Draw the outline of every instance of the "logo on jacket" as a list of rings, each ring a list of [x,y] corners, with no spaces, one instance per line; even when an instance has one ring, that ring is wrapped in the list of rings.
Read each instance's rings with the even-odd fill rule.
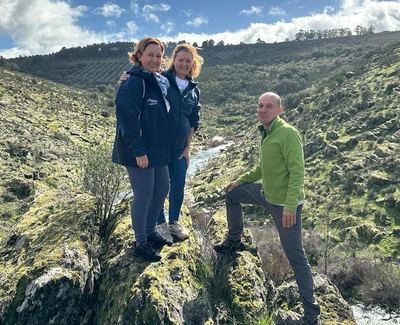
[[[158,100],[152,99],[150,97],[147,101],[147,104],[150,105],[154,105],[158,104]]]

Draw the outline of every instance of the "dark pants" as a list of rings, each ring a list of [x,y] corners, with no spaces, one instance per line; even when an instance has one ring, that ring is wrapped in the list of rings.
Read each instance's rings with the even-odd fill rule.
[[[169,223],[171,224],[179,220],[180,212],[183,201],[184,195],[184,191],[186,175],[187,168],[186,167],[186,160],[184,157],[179,160],[177,156],[172,158],[170,164],[168,165],[169,173],[170,188],[169,195]],[[157,224],[161,224],[166,222],[166,218],[163,208],[157,219]]]
[[[261,184],[255,183],[242,185],[229,192],[226,193],[226,206],[229,232],[227,237],[231,240],[240,240],[243,229],[242,203],[259,205],[264,207],[272,216],[279,233],[280,240],[286,255],[294,272],[295,277],[303,303],[305,315],[320,315],[320,308],[314,297],[314,292],[312,275],[310,267],[302,245],[301,226],[301,215],[302,205],[299,205],[296,212],[296,224],[289,228],[283,228],[282,215],[283,217],[283,207],[271,204],[266,199],[262,191]]]
[[[168,166],[163,166],[161,167],[147,168],[127,167],[128,172],[132,189],[134,193],[131,208],[131,212],[132,224],[135,235],[136,241],[138,245],[145,243],[148,236],[155,232],[156,220],[163,206],[164,201],[168,193]]]

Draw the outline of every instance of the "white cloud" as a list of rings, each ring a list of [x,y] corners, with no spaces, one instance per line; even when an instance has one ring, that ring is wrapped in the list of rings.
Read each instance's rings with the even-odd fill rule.
[[[101,15],[105,17],[115,17],[117,18],[121,16],[125,10],[116,4],[109,2],[100,7],[96,8],[95,11],[96,14]]]
[[[199,16],[190,21],[186,22],[186,25],[196,27],[198,27],[204,24],[206,24],[208,23],[208,19],[207,18],[202,16]]]
[[[8,35],[12,39],[14,43],[12,48],[0,51],[0,55],[7,57],[16,55],[41,54],[57,51],[64,46],[68,47],[96,43],[104,41],[104,36],[85,29],[77,25],[77,20],[88,8],[84,6],[72,7],[67,2],[59,1],[56,2],[48,0],[1,0],[2,12],[0,16],[0,34]]]
[[[139,5],[137,0],[131,0],[130,2],[130,6],[133,13],[136,15],[139,13]]]
[[[260,15],[262,11],[263,7],[264,6],[251,6],[251,8],[249,9],[245,9],[240,11],[240,14],[251,15],[255,14],[256,15]]]
[[[331,14],[334,13],[335,9],[331,6],[327,6],[323,9],[323,13],[327,14]]]
[[[276,6],[272,6],[269,11],[268,14],[274,16],[282,16],[286,15],[286,12],[280,7]]]
[[[307,30],[313,29],[318,30],[340,28],[349,28],[353,31],[357,24],[366,27],[372,25],[376,28],[376,32],[400,30],[400,5],[399,1],[350,0],[342,0],[340,9],[336,12],[331,14],[327,12],[320,13],[309,16],[299,17],[294,18],[287,22],[281,21],[272,24],[258,23],[252,23],[249,27],[232,32],[229,31],[225,32],[210,34],[200,33],[179,33],[172,37],[164,37],[163,41],[175,41],[184,39],[189,42],[196,42],[200,44],[206,40],[213,39],[216,43],[222,40],[227,44],[237,44],[241,42],[251,43],[255,43],[259,38],[267,42],[283,41],[287,38],[294,39],[296,34],[300,29]]]
[[[115,23],[113,20],[107,20],[106,25],[109,27],[115,27],[116,24]]]
[[[148,4],[144,5],[142,9],[143,13],[158,12],[164,12],[169,11],[171,7],[167,4],[162,3],[160,4],[156,4],[152,5]]]
[[[132,21],[128,21],[126,24],[127,34],[132,35],[136,33],[138,29],[138,27],[136,23]]]
[[[173,31],[174,27],[174,25],[172,21],[167,21],[166,23],[160,26],[162,30],[163,30],[165,34],[169,34]]]
[[[182,10],[183,14],[187,17],[191,17],[194,13],[193,11],[189,9],[190,10]]]
[[[152,21],[156,23],[159,23],[160,21],[159,17],[155,14],[154,13],[150,13],[144,16],[147,22],[148,21]]]
[[[158,15],[154,13],[157,12],[165,12],[170,10],[170,6],[167,4],[162,3],[160,4],[154,4],[152,5],[148,4],[144,5],[142,9],[143,15],[146,21],[151,21],[156,23],[160,23],[160,19]]]

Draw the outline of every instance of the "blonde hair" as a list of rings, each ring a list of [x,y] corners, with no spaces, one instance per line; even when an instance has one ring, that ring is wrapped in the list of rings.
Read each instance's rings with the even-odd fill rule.
[[[172,57],[169,61],[168,64],[168,68],[172,70],[174,70],[174,61],[177,55],[180,51],[185,51],[191,54],[193,59],[193,65],[191,70],[189,73],[189,77],[194,78],[195,78],[200,75],[201,69],[202,64],[204,63],[204,59],[197,52],[197,51],[196,47],[192,46],[193,45],[187,43],[183,43],[176,46],[173,51]]]
[[[163,54],[164,54],[165,50],[165,47],[163,42],[157,38],[151,37],[146,37],[142,39],[135,45],[133,52],[128,52],[128,57],[130,62],[134,64],[136,66],[141,66],[141,62],[139,60],[138,54],[143,54],[147,46],[151,44],[155,45],[159,45]],[[162,60],[162,65],[163,63],[163,58]]]

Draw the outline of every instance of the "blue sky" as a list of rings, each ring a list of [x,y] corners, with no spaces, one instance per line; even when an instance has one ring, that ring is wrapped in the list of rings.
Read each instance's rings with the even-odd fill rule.
[[[222,40],[226,43],[236,44],[241,42],[252,43],[259,38],[267,42],[282,41],[293,38],[300,29],[325,29],[347,27],[353,29],[356,25],[368,26],[373,25],[377,32],[388,30],[400,30],[400,0],[385,1],[373,0],[325,0],[317,1],[283,0],[279,1],[243,0],[203,0],[199,1],[177,0],[154,1],[144,0],[105,1],[101,0],[0,0],[0,55],[6,57],[50,53],[60,50],[63,46],[67,47],[104,42],[123,41],[135,41],[146,35],[157,36],[166,41],[184,40],[198,43],[211,38],[217,42]]]

